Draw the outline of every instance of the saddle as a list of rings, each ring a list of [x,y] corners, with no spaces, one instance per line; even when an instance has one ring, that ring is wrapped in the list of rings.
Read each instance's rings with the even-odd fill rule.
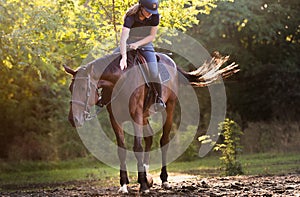
[[[132,51],[128,52],[128,61],[131,66],[138,66],[141,72],[146,85],[149,89],[148,94],[147,94],[144,102],[146,105],[149,104],[152,96],[157,96],[157,92],[150,81],[150,73],[147,62],[140,52],[136,51]],[[158,70],[160,78],[162,84],[165,83],[171,79],[169,72],[164,64],[160,61],[160,57],[156,54],[158,65]],[[108,103],[103,103],[102,97],[103,93],[103,88],[100,93],[99,92],[100,96],[98,102],[95,104],[101,108]]]
[[[134,59],[134,65],[137,65],[141,71],[142,74],[146,84],[149,86],[149,83],[150,73],[148,65],[145,59],[142,54],[137,51],[137,52]],[[157,61],[158,65],[158,71],[161,82],[161,83],[165,83],[170,80],[170,76],[169,72],[166,67],[161,61],[160,63],[160,57],[156,54]]]

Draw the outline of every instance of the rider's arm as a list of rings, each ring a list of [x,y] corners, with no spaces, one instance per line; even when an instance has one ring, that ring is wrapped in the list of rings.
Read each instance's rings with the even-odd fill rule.
[[[127,54],[126,43],[129,36],[130,29],[126,27],[123,27],[122,30],[120,41],[120,51],[122,58],[120,62],[120,66],[122,70],[126,68],[127,66]]]
[[[126,42],[129,36],[130,29],[126,27],[123,27],[122,30],[120,41],[120,50],[122,57],[126,57],[127,56],[126,53]]]
[[[136,49],[141,46],[142,46],[151,42],[155,39],[157,33],[158,27],[159,26],[152,26],[151,29],[150,34],[144,38],[134,43],[130,44],[131,48]]]

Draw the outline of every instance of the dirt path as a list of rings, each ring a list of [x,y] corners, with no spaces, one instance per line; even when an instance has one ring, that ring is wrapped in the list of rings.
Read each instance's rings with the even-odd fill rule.
[[[160,187],[159,180],[157,176],[154,177],[154,185],[151,189],[150,193],[144,196],[209,196],[213,197],[224,196],[263,196],[267,197],[276,196],[295,196],[300,197],[300,174],[293,174],[278,176],[249,176],[221,177],[199,178],[195,176],[182,174],[178,175],[170,174],[169,177],[172,187],[170,190],[165,190]],[[27,188],[12,192],[0,192],[0,196],[142,196],[138,191],[138,184],[129,184],[129,194],[125,195],[121,195],[117,193],[118,188],[117,186],[105,187],[100,187],[90,182],[75,182],[71,184],[63,184],[59,186],[49,185],[43,185],[41,189]]]

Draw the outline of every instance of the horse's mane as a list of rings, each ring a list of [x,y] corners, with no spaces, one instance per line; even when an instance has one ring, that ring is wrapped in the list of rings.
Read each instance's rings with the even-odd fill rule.
[[[91,67],[89,66],[94,66],[94,71],[97,73],[113,73],[120,72],[120,67],[119,65],[121,57],[120,53],[118,52],[119,53],[114,53],[106,55],[102,57],[96,59],[92,61],[81,67],[81,68],[85,69]],[[134,52],[129,52],[127,53],[128,67],[131,67],[133,62],[134,56],[135,55]]]

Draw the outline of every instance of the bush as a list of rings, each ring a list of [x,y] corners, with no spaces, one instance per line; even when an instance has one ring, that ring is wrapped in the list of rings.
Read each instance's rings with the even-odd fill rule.
[[[269,121],[249,122],[246,129],[244,131],[244,135],[242,138],[243,150],[248,153],[254,153],[277,152],[299,152],[300,127],[300,123],[295,121],[284,121],[272,120],[274,121]]]
[[[197,129],[197,127],[195,126],[190,125],[188,126],[187,127],[185,132],[184,130],[184,135],[182,136],[180,141],[178,142],[180,143],[184,143],[190,141],[190,139],[193,139],[190,144],[184,152],[176,161],[191,161],[196,159],[197,158],[198,158],[199,143],[200,142],[195,139],[195,132]],[[178,148],[180,145],[181,144],[178,144]]]
[[[42,136],[34,132],[29,132],[22,136],[17,136],[12,143],[8,152],[8,159],[13,161],[32,160],[46,160],[44,161],[52,160],[56,157],[55,152],[55,146],[54,148],[49,140],[49,136]]]
[[[232,120],[228,119],[225,119],[225,121],[220,123],[219,125],[219,129],[221,138],[223,138],[221,143],[212,142],[212,141],[209,136],[202,136],[197,139],[203,143],[211,143],[215,144],[214,151],[220,151],[222,155],[221,155],[220,159],[223,165],[224,173],[224,175],[229,176],[239,175],[243,174],[241,163],[239,162],[237,158],[238,154],[242,151],[242,147],[240,144],[240,138],[243,133],[239,125]]]
[[[224,137],[224,142],[216,145],[214,148],[215,151],[221,151],[222,155],[220,159],[225,167],[225,175],[230,176],[238,175],[243,174],[242,168],[240,163],[237,158],[237,156],[242,150],[242,148],[240,144],[240,138],[243,133],[237,123],[236,124],[233,120],[227,119],[225,119],[225,121],[219,124],[219,129],[221,133],[220,135]]]

